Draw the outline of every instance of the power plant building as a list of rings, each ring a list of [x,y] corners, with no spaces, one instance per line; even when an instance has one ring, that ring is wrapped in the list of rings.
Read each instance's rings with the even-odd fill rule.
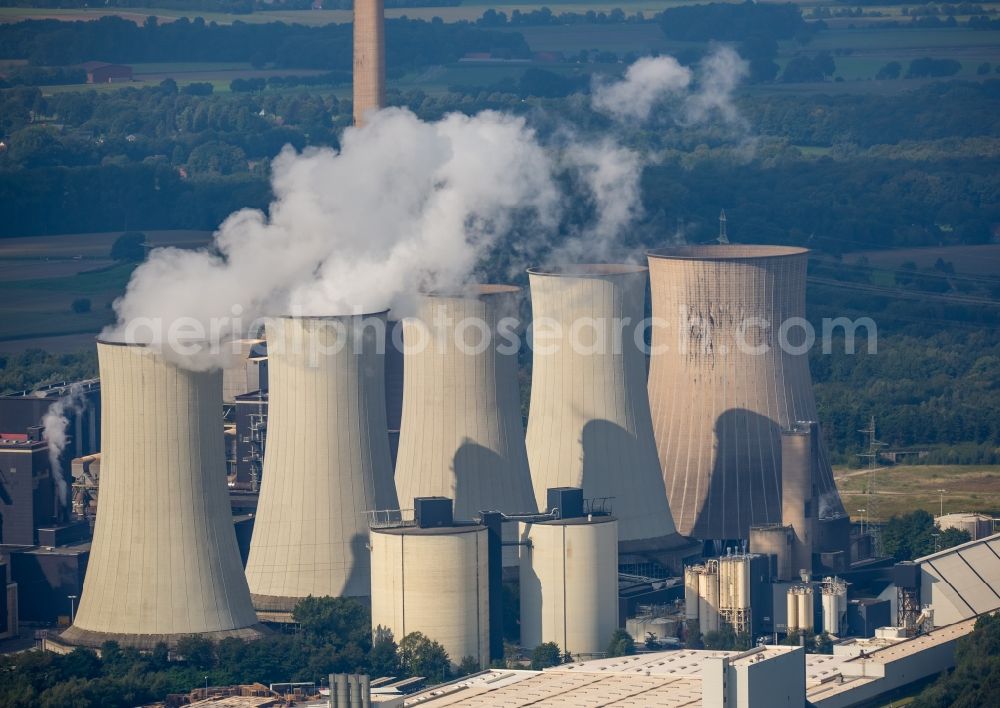
[[[405,343],[402,419],[395,478],[399,498],[405,500],[428,496],[454,498],[454,512],[457,519],[473,519],[482,511],[496,510],[507,513],[532,512],[536,509],[525,446],[517,376],[517,351],[512,346],[505,352],[498,326],[502,319],[516,316],[518,288],[507,286],[480,286],[462,295],[421,297],[416,317],[403,319]],[[515,524],[506,524],[508,541],[516,537]],[[510,552],[507,565],[516,565],[516,552]]]
[[[673,247],[648,252],[654,325],[649,381],[649,396],[657,447],[674,518],[680,533],[702,539],[746,539],[752,526],[781,523],[781,431],[790,429],[796,422],[818,420],[802,327],[805,310],[805,281],[808,250],[781,246],[705,245]],[[844,512],[823,444],[813,447],[818,516],[833,517]]]
[[[98,350],[102,389],[102,459],[100,503],[83,591],[73,625],[60,636],[59,642],[98,648],[107,639],[148,650],[160,641],[172,645],[183,636],[256,638],[261,634],[241,565],[227,494],[220,418],[222,389],[221,372],[198,372],[182,369],[159,353],[145,346],[98,342]]]
[[[583,265],[553,271],[531,270],[529,274],[534,324],[533,369],[527,437],[528,458],[536,500],[541,507],[550,487],[582,487],[588,500],[611,499],[618,526],[620,552],[658,559],[686,544],[674,528],[652,432],[643,355],[630,330],[624,335],[620,325],[642,321],[647,268],[627,265]]]
[[[269,363],[268,433],[260,494],[246,574],[257,610],[276,620],[306,596],[369,596],[371,582],[367,511],[398,507],[391,472],[385,413],[384,368],[380,342],[384,335],[385,313],[336,317],[279,318],[268,323]]]

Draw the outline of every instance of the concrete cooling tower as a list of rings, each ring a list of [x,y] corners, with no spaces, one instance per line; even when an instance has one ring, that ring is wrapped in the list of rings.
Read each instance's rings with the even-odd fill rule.
[[[261,635],[240,560],[227,491],[221,423],[222,387],[220,372],[195,372],[181,369],[147,347],[102,342],[97,344],[102,388],[102,445],[100,501],[86,579],[73,625],[61,635],[60,642],[98,648],[106,639],[146,650],[161,641],[173,646],[183,636],[198,634],[215,640],[226,637],[255,638]]]
[[[657,445],[675,522],[680,533],[702,539],[747,539],[751,526],[782,522],[781,467],[781,432],[797,422],[818,419],[806,353],[792,349],[802,343],[802,328],[791,328],[786,337],[792,347],[781,347],[780,327],[791,318],[804,318],[807,249],[778,246],[707,245],[668,248],[649,252],[654,325],[649,383],[649,394]],[[821,517],[843,513],[824,446],[816,444],[815,477]]]
[[[371,583],[366,510],[398,508],[393,484],[386,424],[382,343],[386,316],[382,313],[356,316],[281,318],[268,323],[270,404],[268,434],[260,495],[246,573],[255,607],[261,612],[287,613],[305,596],[369,596]]]
[[[419,303],[417,317],[404,319],[405,365],[402,423],[395,477],[400,500],[429,496],[453,498],[456,519],[477,518],[479,511],[534,512],[536,508],[528,467],[517,377],[517,348],[498,332],[498,325],[505,317],[516,317],[518,287],[486,285],[457,296],[424,296]],[[509,541],[516,536],[515,524],[506,524]],[[517,563],[513,552],[507,565]]]
[[[366,113],[380,108],[385,105],[385,57],[383,0],[359,0],[354,4],[353,95],[353,109],[354,123],[359,126],[363,124]]]
[[[645,362],[632,334],[634,325],[642,320],[647,268],[637,266],[615,265],[583,265],[556,271],[529,270],[533,316],[533,369],[527,437],[527,450],[535,496],[540,508],[544,508],[549,487],[582,487],[586,498],[612,497],[613,512],[618,521],[620,552],[650,555],[686,544],[677,534],[671,516],[653,436],[646,391]]]

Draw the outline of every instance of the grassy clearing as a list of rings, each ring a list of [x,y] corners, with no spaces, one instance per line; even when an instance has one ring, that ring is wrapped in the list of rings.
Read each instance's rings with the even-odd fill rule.
[[[5,352],[39,345],[27,338],[97,332],[114,319],[110,304],[123,293],[134,266],[130,264],[114,264],[107,258],[111,245],[120,232],[15,238],[0,240],[0,340],[18,340],[4,347]],[[196,247],[208,242],[211,233],[202,231],[146,231],[149,242],[156,246]],[[91,299],[91,312],[73,313],[72,302],[79,298]]]
[[[878,514],[872,520],[883,520],[921,508],[936,515],[940,512],[941,496],[937,490],[944,489],[944,513],[977,511],[995,515],[1000,513],[1000,466],[980,465],[902,465],[878,470],[877,475],[879,494]],[[837,485],[846,507],[854,519],[862,516],[857,510],[865,507],[865,489],[867,482],[867,470],[836,469],[835,474]]]

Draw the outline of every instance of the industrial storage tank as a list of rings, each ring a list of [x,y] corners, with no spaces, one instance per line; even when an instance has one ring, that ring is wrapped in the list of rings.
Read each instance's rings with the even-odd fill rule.
[[[800,626],[799,615],[798,588],[794,587],[788,588],[786,596],[787,632],[791,633],[799,631]]]
[[[716,561],[709,561],[698,577],[699,585],[699,626],[702,634],[712,631],[718,631],[720,626],[720,610],[719,594],[720,594],[718,565]]]
[[[521,643],[527,650],[546,642],[553,642],[576,658],[604,653],[618,624],[618,549],[617,522],[612,516],[595,515],[520,524],[522,547],[520,579]]]
[[[823,630],[832,635],[840,636],[846,621],[847,603],[847,587],[844,582],[836,578],[826,578],[821,589],[821,595]]]
[[[814,604],[813,591],[812,587],[800,587],[797,594],[798,608],[797,614],[800,631],[807,632],[812,632],[814,629]]]
[[[680,533],[702,539],[747,538],[751,526],[781,522],[781,430],[800,420],[818,419],[805,348],[798,346],[802,328],[792,327],[787,337],[792,347],[781,347],[781,324],[804,316],[807,250],[801,248],[742,245],[704,245],[666,248],[648,252],[654,322],[649,381],[649,395],[656,440],[674,520]],[[822,506],[831,514],[843,511],[824,447],[818,444],[815,481]]]
[[[183,636],[200,635],[213,639],[232,637],[251,639],[261,635],[240,560],[226,485],[225,460],[221,430],[222,372],[198,372],[181,368],[150,347],[101,341],[97,344],[102,390],[102,417],[100,499],[86,579],[72,626],[61,635],[60,642],[97,648],[107,639],[142,649],[151,649],[160,641],[172,646]]]
[[[974,513],[954,513],[936,517],[936,523],[943,530],[951,528],[967,532],[972,540],[977,540],[993,534],[994,524],[993,518],[984,514]]]
[[[687,566],[684,568],[685,606],[685,620],[698,620],[699,604],[699,580],[700,570],[704,566]]]
[[[527,436],[528,459],[536,499],[541,509],[549,487],[583,487],[586,498],[611,498],[618,523],[620,551],[656,557],[661,552],[689,546],[675,531],[654,441],[646,392],[644,357],[628,325],[642,321],[647,268],[623,265],[580,265],[562,269],[529,271],[534,325],[533,368]]]
[[[470,656],[483,668],[489,667],[490,629],[488,540],[487,527],[478,524],[449,522],[440,526],[400,525],[371,529],[371,575],[378,580],[372,584],[371,609],[373,630],[381,627],[391,630],[397,643],[409,633],[420,632],[443,646],[454,666]]]
[[[336,317],[283,317],[267,323],[270,391],[269,422],[263,477],[246,573],[257,611],[277,613],[270,618],[280,621],[306,596],[368,596],[371,590],[366,510],[398,508],[391,471],[385,413],[383,354],[380,345],[384,336],[385,313]]]
[[[750,607],[750,557],[746,555],[729,555],[718,559],[720,590],[720,609],[746,609]]]
[[[769,525],[755,526],[750,528],[749,548],[751,553],[774,557],[774,579],[784,581],[791,580],[797,576],[793,574],[792,565],[793,530],[789,527],[778,523]]]
[[[517,287],[484,284],[454,295],[423,296],[419,301],[416,316],[404,320],[405,364],[401,431],[395,473],[397,491],[401,500],[430,495],[453,498],[456,519],[473,519],[480,511],[495,510],[507,513],[531,513],[537,509],[528,467],[517,375],[517,351],[500,332],[501,322],[517,316]],[[505,554],[505,565],[517,565],[516,547],[510,546]],[[516,524],[504,524],[505,541],[516,540]]]

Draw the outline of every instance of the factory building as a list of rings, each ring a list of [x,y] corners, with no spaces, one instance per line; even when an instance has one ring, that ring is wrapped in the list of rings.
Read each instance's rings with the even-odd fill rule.
[[[88,565],[91,545],[87,543],[66,546],[39,546],[16,550],[9,553],[11,579],[17,584],[19,621],[24,622],[69,624],[74,608],[74,602],[80,598]]]
[[[229,473],[232,488],[258,492],[263,478],[264,456],[266,444],[269,400],[268,390],[252,390],[235,396],[232,406],[235,437],[235,448],[233,452],[234,467]]]
[[[533,370],[527,436],[528,459],[537,503],[545,504],[547,489],[554,487],[582,487],[587,499],[611,499],[618,526],[620,555],[651,559],[676,569],[679,558],[690,552],[690,545],[678,535],[672,519],[652,433],[643,354],[633,336],[623,336],[621,325],[642,320],[647,270],[635,265],[583,265],[559,270],[530,270],[529,275],[534,322]]]
[[[654,322],[649,379],[649,395],[655,436],[671,508],[679,533],[701,539],[747,539],[752,526],[782,522],[781,470],[782,430],[790,430],[796,422],[818,420],[801,327],[786,327],[804,317],[807,250],[780,246],[708,245],[664,248],[648,252]],[[819,443],[813,447],[817,509],[814,514],[822,519],[844,513],[824,447]]]
[[[255,339],[244,339],[234,343],[239,348],[231,364],[223,369],[223,404],[228,407],[233,405],[239,395],[254,391],[267,390],[267,353],[266,344],[263,340]]]
[[[66,432],[68,440],[64,453],[68,471],[68,461],[74,458],[99,451],[101,428],[100,399],[100,383],[98,379],[90,379],[77,382],[61,382],[26,391],[0,396],[0,433],[17,434],[28,434],[30,429],[42,425],[43,418],[53,404],[73,393],[74,405],[66,406],[63,412],[68,421]]]
[[[400,500],[426,496],[452,497],[456,519],[472,519],[485,509],[518,514],[537,510],[529,473],[517,378],[517,351],[505,351],[498,325],[503,319],[516,316],[518,287],[485,285],[455,296],[433,295],[420,298],[416,317],[404,319],[405,359],[401,427],[395,482]],[[516,548],[510,548],[504,565],[517,565]],[[505,525],[507,541],[516,539],[516,524]]]
[[[55,522],[56,506],[54,484],[51,473],[47,444],[40,440],[40,430],[34,429],[34,440],[26,434],[0,434],[0,544],[29,546],[38,542],[38,526]]]
[[[954,529],[964,531],[969,534],[971,540],[975,541],[994,534],[995,520],[990,516],[978,513],[953,513],[939,516],[935,520],[936,524],[941,530]]]
[[[145,346],[98,342],[98,353],[102,386],[102,464],[100,504],[83,591],[73,625],[59,637],[56,643],[96,647],[111,638],[126,646],[150,648],[160,641],[172,644],[185,635],[253,638],[261,636],[240,562],[225,483],[223,438],[220,432],[222,372],[196,372],[182,369]]]
[[[746,651],[699,651],[687,650],[647,653],[630,656],[575,662],[540,671],[495,669],[399,699],[399,703],[386,702],[387,706],[424,706],[431,708],[462,705],[514,708],[542,705],[609,706],[638,705],[651,708],[678,708],[682,706],[732,706],[738,708],[804,708],[806,691],[806,656],[802,647],[762,646]]]
[[[618,547],[617,520],[608,514],[584,514],[583,491],[576,489],[549,489],[549,509],[559,509],[559,518],[547,520],[521,522],[519,534],[521,553],[520,581],[521,646],[532,649],[545,642],[554,642],[565,652],[577,658],[603,655],[614,632],[619,627],[618,606]]]
[[[263,476],[246,574],[256,609],[269,619],[288,621],[295,603],[308,596],[369,596],[371,579],[366,511],[398,508],[391,470],[385,413],[384,366],[380,344],[385,330],[385,313],[336,317],[279,318],[268,323],[269,361],[268,442],[264,456]]]
[[[381,524],[375,517],[371,531],[371,573],[378,581],[371,586],[372,630],[389,629],[397,641],[414,631],[442,644],[454,666],[470,656],[484,669],[491,660],[491,637],[496,641],[500,629],[496,622],[495,608],[491,627],[491,593],[496,597],[499,584],[499,538],[494,539],[493,574],[491,570],[490,530],[484,523],[455,521],[450,498],[415,498],[413,519],[396,517]]]

